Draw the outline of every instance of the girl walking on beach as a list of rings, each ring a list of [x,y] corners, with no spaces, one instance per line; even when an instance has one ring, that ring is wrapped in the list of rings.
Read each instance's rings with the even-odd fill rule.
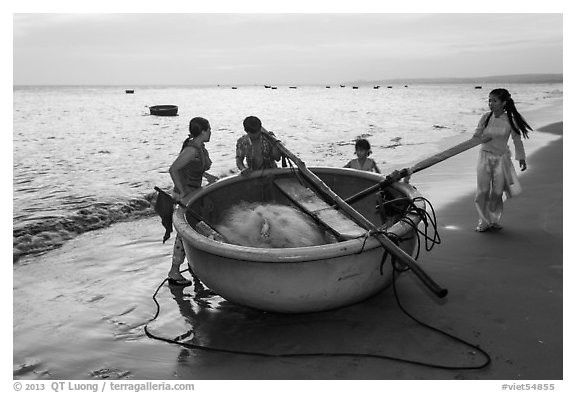
[[[178,202],[186,204],[191,200],[192,196],[200,190],[203,176],[210,182],[216,180],[213,176],[205,173],[211,166],[211,161],[204,144],[210,141],[211,133],[211,128],[208,120],[201,117],[194,117],[189,124],[189,136],[183,143],[181,151],[176,159],[170,167],[169,172],[174,184],[173,198]],[[170,285],[185,286],[191,285],[191,281],[185,278],[180,272],[180,267],[185,258],[185,252],[180,234],[177,234],[174,245],[172,264],[168,274],[168,281]]]
[[[475,231],[484,232],[490,229],[498,230],[502,229],[500,222],[503,211],[503,197],[505,193],[507,198],[520,194],[520,186],[511,159],[511,153],[507,143],[511,135],[515,149],[515,157],[518,161],[522,171],[527,170],[526,159],[522,138],[528,138],[528,130],[533,130],[517,110],[510,94],[506,89],[501,88],[490,91],[488,104],[491,111],[482,116],[473,137],[482,139],[482,143],[477,166],[477,191],[475,197],[475,205],[479,215],[479,221]]]

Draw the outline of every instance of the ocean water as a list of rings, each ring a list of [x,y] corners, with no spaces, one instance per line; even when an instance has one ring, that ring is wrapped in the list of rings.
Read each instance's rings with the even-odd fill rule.
[[[13,251],[14,261],[25,255],[45,252],[61,245],[78,234],[107,226],[120,221],[134,220],[154,214],[150,205],[155,185],[169,190],[172,186],[168,170],[187,135],[188,123],[192,117],[201,116],[210,120],[213,132],[208,148],[213,162],[211,173],[221,177],[235,174],[235,142],[243,134],[242,121],[247,115],[255,115],[294,153],[309,166],[342,166],[354,157],[354,140],[359,137],[368,138],[372,145],[373,157],[385,174],[436,153],[439,141],[461,134],[472,134],[481,114],[487,110],[487,95],[494,86],[485,85],[479,90],[468,84],[427,84],[373,88],[365,85],[354,90],[350,87],[300,86],[294,89],[287,86],[270,89],[258,86],[232,88],[228,86],[206,87],[136,86],[134,94],[125,94],[125,88],[119,86],[13,87]],[[507,86],[521,112],[538,108],[563,95],[563,84],[515,84]],[[179,106],[179,115],[174,117],[157,117],[149,114],[149,105],[171,104]]]

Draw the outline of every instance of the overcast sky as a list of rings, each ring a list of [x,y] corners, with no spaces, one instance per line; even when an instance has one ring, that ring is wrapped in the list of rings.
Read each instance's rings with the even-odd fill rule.
[[[306,84],[398,78],[443,77],[466,77],[534,73],[563,73],[563,19],[561,13],[511,14],[346,14],[221,14],[99,14],[87,13],[65,14],[34,14],[16,13],[13,17],[13,81],[15,85],[54,84],[118,84],[122,85],[161,84],[191,85],[200,84]]]

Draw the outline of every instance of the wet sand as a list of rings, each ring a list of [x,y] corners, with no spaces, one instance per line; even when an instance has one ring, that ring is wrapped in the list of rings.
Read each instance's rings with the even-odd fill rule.
[[[437,165],[413,177],[412,182],[435,206],[442,243],[429,252],[422,251],[420,262],[427,272],[450,291],[445,299],[437,299],[409,273],[401,276],[396,284],[402,305],[418,319],[480,346],[491,355],[492,364],[480,370],[445,370],[395,361],[360,357],[311,357],[273,358],[189,349],[149,338],[143,328],[157,311],[152,296],[169,269],[173,238],[162,245],[163,230],[158,217],[114,225],[107,229],[84,234],[55,251],[19,262],[13,270],[13,377],[17,379],[97,379],[276,380],[558,380],[563,378],[562,155],[561,137],[533,153],[528,140],[528,170],[520,176],[524,194],[506,203],[501,233],[475,233],[476,214],[472,202],[475,179],[469,172],[475,167],[476,149]],[[368,353],[450,366],[467,367],[481,365],[485,360],[478,351],[416,324],[399,309],[391,288],[359,304],[332,311],[302,315],[276,315],[236,306],[206,291],[170,290],[165,284],[158,292],[160,315],[148,327],[153,334],[199,345],[242,351],[274,353]],[[544,130],[562,135],[562,123],[555,123]],[[447,191],[454,197],[445,199]]]

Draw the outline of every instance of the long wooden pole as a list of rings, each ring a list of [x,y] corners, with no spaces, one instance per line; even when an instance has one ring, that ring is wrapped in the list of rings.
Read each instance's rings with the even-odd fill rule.
[[[283,144],[267,131],[262,130],[263,135],[269,138],[272,142],[283,154],[294,162],[304,177],[317,186],[320,191],[334,201],[342,211],[346,213],[366,229],[377,231],[377,227],[371,222],[353,208],[332,190],[319,178],[307,168],[303,162],[286,148]],[[434,293],[439,297],[444,297],[447,293],[447,289],[440,287],[416,262],[411,256],[406,253],[386,236],[375,232],[375,236],[382,246],[395,258],[413,271],[420,280]]]
[[[420,171],[445,160],[453,156],[461,153],[491,139],[491,137],[482,141],[478,138],[472,138],[452,147],[419,162],[409,168],[405,168],[399,171],[394,172],[386,177],[384,180],[352,196],[347,198],[345,202],[349,204],[353,203],[378,190],[385,187],[406,176]]]

